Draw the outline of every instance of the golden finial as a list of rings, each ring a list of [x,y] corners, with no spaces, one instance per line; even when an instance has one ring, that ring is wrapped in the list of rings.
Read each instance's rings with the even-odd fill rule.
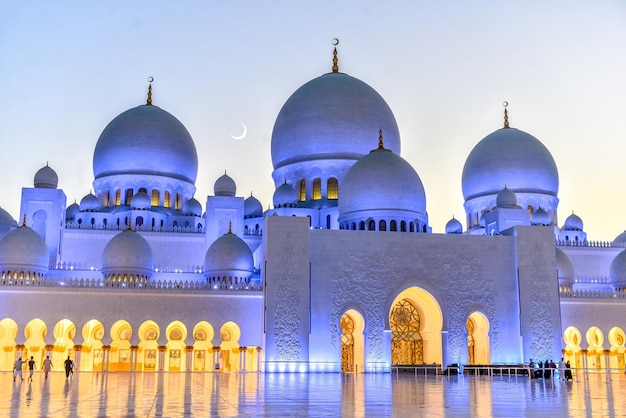
[[[508,105],[508,102],[506,101],[503,102],[504,110],[504,128],[509,128],[508,113],[507,109]]]
[[[148,80],[149,84],[147,100],[147,105],[152,106],[152,83],[154,79],[153,77],[149,77]]]
[[[334,44],[333,59],[332,73],[337,73],[339,72],[338,61],[338,57],[337,50],[336,46],[339,44],[339,40],[335,37],[332,41],[333,46]]]
[[[23,217],[23,222],[21,226],[24,227],[28,226],[26,224],[26,214],[24,214]]]
[[[383,129],[379,129],[379,138],[378,149],[380,150],[384,149],[383,137],[382,130]]]
[[[228,234],[232,234],[232,221],[229,221],[229,227]]]

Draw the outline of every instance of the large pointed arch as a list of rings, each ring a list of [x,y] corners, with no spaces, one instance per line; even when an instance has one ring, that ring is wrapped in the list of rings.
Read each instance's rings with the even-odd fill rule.
[[[339,328],[341,332],[341,368],[342,372],[353,373],[364,372],[364,334],[365,322],[362,315],[354,309],[350,309],[343,314],[340,321]]]

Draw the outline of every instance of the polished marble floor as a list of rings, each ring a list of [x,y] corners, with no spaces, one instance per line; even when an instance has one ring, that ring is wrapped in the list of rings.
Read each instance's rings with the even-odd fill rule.
[[[321,374],[129,373],[76,372],[68,381],[61,372],[52,372],[46,381],[40,371],[36,373],[32,383],[27,380],[13,382],[11,372],[0,372],[0,417],[129,417],[230,416],[257,417],[294,416],[345,417],[484,416],[512,417],[516,416],[549,417],[572,416],[626,416],[626,374],[611,375],[599,374],[580,375],[572,382],[530,380],[526,377],[452,376],[425,376],[378,374],[343,375],[339,374]]]

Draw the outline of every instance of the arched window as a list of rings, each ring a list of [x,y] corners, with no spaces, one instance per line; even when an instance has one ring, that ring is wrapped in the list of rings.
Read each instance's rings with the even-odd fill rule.
[[[109,207],[110,205],[110,191],[108,190],[104,192],[103,203],[104,207]]]
[[[406,221],[401,221],[400,226],[401,233],[402,232],[406,232]]]
[[[141,227],[143,224],[143,217],[139,216],[136,219],[135,224],[136,226]]]
[[[309,225],[311,228],[312,222],[311,224],[312,220],[312,219],[310,215],[307,215],[307,217],[309,221]]]
[[[393,232],[397,231],[397,224],[395,220],[391,220],[390,223],[390,231],[395,231]]]
[[[155,189],[153,189],[151,193],[151,205],[154,206],[159,206],[159,197],[160,199],[159,191]]]
[[[304,179],[300,181],[299,200],[300,202],[306,201],[306,183]]]
[[[368,223],[368,230],[373,231],[376,229],[376,224],[374,220],[370,220]]]
[[[116,190],[115,201],[115,205],[118,206],[121,204],[121,190],[119,189]]]
[[[326,228],[329,229],[331,228],[331,219],[330,215],[327,215],[326,218]]]
[[[103,225],[106,227],[108,223],[108,219],[106,218],[104,218],[103,221]]]
[[[313,185],[313,200],[319,200],[322,198],[321,187],[321,179],[318,178],[314,180]]]
[[[415,231],[414,228],[414,223],[412,222],[409,223],[410,229],[409,227],[409,232],[413,232]]]
[[[365,222],[363,221],[362,220],[359,224],[359,230],[365,230]]]
[[[380,222],[379,220],[379,231],[386,231],[386,222],[385,220],[381,220]]]
[[[354,222],[352,222],[350,229],[352,230],[356,230],[356,223]]]
[[[169,208],[170,208],[170,195],[168,191],[165,191],[164,198],[164,207]]]
[[[182,208],[182,198],[180,194],[181,193],[176,193],[175,200],[175,209],[177,210],[181,210]]]
[[[133,195],[133,189],[127,189],[126,192],[126,196],[125,205],[130,205]]]
[[[327,198],[330,199],[338,199],[338,180],[335,178],[329,178],[327,182]]]

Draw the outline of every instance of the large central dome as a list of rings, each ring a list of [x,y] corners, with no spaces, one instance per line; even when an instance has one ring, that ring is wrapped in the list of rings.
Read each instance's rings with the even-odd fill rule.
[[[281,109],[274,126],[271,145],[272,162],[275,169],[291,164],[309,161],[329,159],[357,159],[369,153],[372,133],[382,129],[385,134],[385,145],[396,154],[400,154],[400,138],[396,121],[391,110],[383,98],[371,87],[358,79],[342,73],[329,73],[316,78],[305,84],[295,91]]]
[[[190,134],[181,122],[171,114],[156,106],[148,105],[142,105],[126,111],[118,116],[109,123],[100,136],[95,149],[93,162],[94,176],[96,180],[108,176],[132,174],[163,176],[191,183],[195,183],[198,167],[198,159],[196,149]]]

